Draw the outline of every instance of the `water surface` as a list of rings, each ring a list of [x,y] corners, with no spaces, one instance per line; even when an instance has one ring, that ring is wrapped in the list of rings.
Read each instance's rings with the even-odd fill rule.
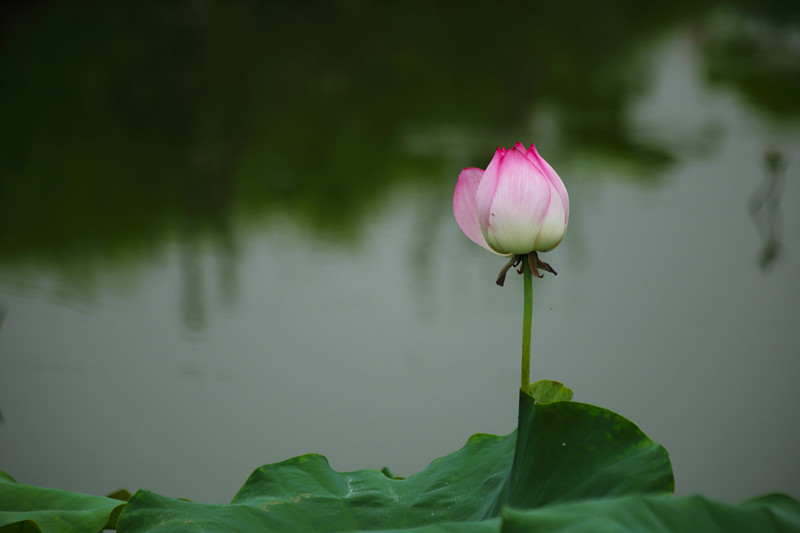
[[[631,419],[671,453],[679,494],[697,493],[732,502],[774,490],[800,497],[800,461],[797,457],[800,356],[800,211],[800,123],[798,14],[782,2],[751,9],[674,2],[641,10],[631,4],[578,15],[562,7],[532,6],[502,27],[496,13],[326,4],[238,6],[194,3],[147,7],[136,14],[122,6],[84,8],[64,2],[15,12],[0,50],[3,112],[0,187],[0,432],[1,468],[22,482],[105,495],[120,486],[210,502],[227,502],[255,467],[309,452],[324,453],[337,470],[388,467],[409,476],[478,432],[506,434],[515,428],[521,316],[521,278],[511,276],[502,290],[493,281],[503,262],[465,239],[451,216],[452,191],[462,166],[486,166],[496,145],[532,141],[559,172],[571,195],[568,237],[545,258],[560,272],[534,283],[533,377],[561,380],[576,391],[576,399],[610,408]],[[538,32],[522,32],[533,15],[554,21]],[[486,32],[464,31],[480,20]]]

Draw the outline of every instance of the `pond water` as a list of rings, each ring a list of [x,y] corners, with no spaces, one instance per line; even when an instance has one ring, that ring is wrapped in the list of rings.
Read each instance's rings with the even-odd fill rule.
[[[508,20],[509,5],[486,13],[468,6],[457,13],[425,5],[264,4],[228,6],[192,2],[139,8],[49,2],[8,12],[1,42],[0,250],[0,467],[21,482],[104,495],[122,486],[208,502],[228,502],[255,467],[309,452],[324,453],[337,471],[388,466],[398,475],[411,475],[478,432],[506,434],[516,425],[522,282],[515,274],[500,289],[493,282],[504,261],[469,242],[454,223],[451,205],[456,176],[463,166],[486,166],[496,146],[535,142],[571,192],[571,217],[566,239],[545,258],[560,274],[534,281],[533,378],[561,380],[575,391],[575,400],[603,406],[630,418],[671,453],[678,494],[700,493],[731,502],[778,490],[800,498],[800,388],[800,97],[800,14],[791,3],[727,6],[685,2],[620,4],[577,14],[566,7],[530,5]],[[551,20],[542,31],[527,31],[531,20]]]

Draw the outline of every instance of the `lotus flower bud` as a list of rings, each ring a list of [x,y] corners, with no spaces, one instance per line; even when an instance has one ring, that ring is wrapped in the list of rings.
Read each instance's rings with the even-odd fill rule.
[[[554,170],[537,152],[533,144],[526,150],[520,142],[512,149],[498,148],[485,171],[477,168],[466,168],[461,171],[454,193],[453,206],[456,221],[467,237],[477,244],[497,254],[508,256],[520,256],[535,252],[546,252],[556,247],[565,235],[569,213],[569,199],[565,186]]]

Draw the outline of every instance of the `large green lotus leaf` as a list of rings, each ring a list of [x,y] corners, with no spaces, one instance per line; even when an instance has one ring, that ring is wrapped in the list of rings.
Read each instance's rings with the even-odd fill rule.
[[[375,469],[344,473],[334,471],[324,456],[312,454],[261,467],[252,474],[230,505],[211,505],[176,500],[145,491],[136,492],[120,518],[119,531],[167,532],[192,530],[207,531],[347,531],[393,527],[408,527],[447,521],[479,520],[490,511],[491,499],[487,496],[499,489],[511,466],[515,442],[514,434],[504,437],[476,434],[458,451],[435,461],[422,472],[407,479],[391,479]]]
[[[532,510],[515,510],[507,507],[502,513],[502,519],[493,519],[476,523],[449,523],[403,530],[397,529],[383,530],[382,533],[565,533],[779,533],[800,532],[800,503],[784,495],[774,494],[736,506],[714,501],[698,496],[679,498],[645,495],[637,495],[552,505]]]
[[[164,533],[190,530],[209,531],[347,531],[421,528],[427,532],[468,531],[480,532],[497,531],[500,523],[491,519],[497,517],[505,504],[525,509],[553,503],[624,494],[671,492],[674,483],[666,450],[649,439],[629,421],[609,411],[586,404],[563,402],[536,405],[528,394],[520,394],[519,430],[505,437],[478,435],[471,437],[463,448],[430,464],[425,470],[407,479],[393,479],[373,469],[342,473],[333,470],[321,455],[306,455],[256,469],[230,505],[210,505],[177,500],[142,491],[134,494],[119,519],[119,531]]]
[[[494,508],[496,515],[504,505],[526,509],[539,507],[550,503],[640,493],[673,493],[674,480],[668,455],[665,449],[652,441],[634,424],[613,412],[591,405],[572,402],[559,402],[535,405],[531,397],[522,394],[520,403],[521,423],[525,421],[528,431],[519,431],[513,466]]]
[[[551,533],[643,533],[651,532],[700,533],[743,533],[800,532],[800,503],[784,495],[771,495],[736,506],[711,500],[698,496],[682,498],[669,498],[654,496],[633,495],[619,498],[575,502],[528,511],[507,509],[503,511],[502,533],[546,532]]]
[[[449,522],[411,528],[370,530],[363,530],[359,533],[501,533],[502,522],[500,517],[485,520],[470,522]]]
[[[105,526],[113,527],[120,510],[124,503],[118,500],[54,489],[44,488],[18,483],[8,474],[0,472],[0,532],[70,533],[79,532],[92,533],[101,531]]]

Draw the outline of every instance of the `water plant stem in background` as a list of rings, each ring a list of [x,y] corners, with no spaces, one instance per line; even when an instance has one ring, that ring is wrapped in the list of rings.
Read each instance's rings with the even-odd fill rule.
[[[524,298],[523,321],[522,348],[521,375],[521,389],[527,393],[530,385],[531,349],[532,309],[533,296],[532,295],[532,272],[529,264],[530,256],[526,255],[522,257],[522,270],[524,281]]]

